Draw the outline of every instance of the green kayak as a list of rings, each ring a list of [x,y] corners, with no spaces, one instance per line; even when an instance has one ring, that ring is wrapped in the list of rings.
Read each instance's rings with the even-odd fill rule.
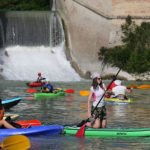
[[[86,127],[84,136],[90,136],[105,137],[139,137],[150,136],[150,128],[138,128],[132,129],[134,128],[122,129],[99,129],[87,128]],[[70,135],[68,134],[72,135],[75,135],[80,128],[81,127],[64,127],[64,133]]]
[[[51,98],[59,96],[61,96],[65,95],[65,92],[64,91],[60,91],[56,93],[34,93],[34,97],[37,98]]]

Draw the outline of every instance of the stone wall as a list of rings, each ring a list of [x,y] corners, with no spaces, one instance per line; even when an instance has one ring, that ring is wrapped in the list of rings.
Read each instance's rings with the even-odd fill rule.
[[[57,9],[60,13],[61,16],[64,21],[64,25],[66,33],[67,47],[67,55],[73,66],[76,70],[82,77],[84,76],[89,77],[91,72],[92,73],[96,71],[101,73],[104,75],[115,74],[118,68],[113,68],[109,66],[103,65],[98,59],[98,53],[99,49],[103,46],[111,47],[115,45],[122,44],[120,39],[121,33],[120,25],[125,22],[126,15],[132,15],[133,19],[139,24],[143,21],[150,21],[150,12],[148,11],[150,6],[150,0],[91,0],[56,0]],[[127,78],[125,79],[133,80],[136,78],[125,72],[120,72],[120,76]]]

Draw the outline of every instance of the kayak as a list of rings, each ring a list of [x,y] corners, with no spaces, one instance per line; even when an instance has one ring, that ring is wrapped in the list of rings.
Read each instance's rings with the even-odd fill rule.
[[[4,136],[19,135],[57,135],[61,133],[63,129],[63,126],[59,125],[46,125],[44,126],[31,126],[33,127],[22,129],[24,128],[18,129],[0,129],[0,136]]]
[[[124,100],[119,99],[115,98],[105,98],[106,101],[113,102],[119,102],[130,103],[134,101],[130,99]]]
[[[2,103],[5,109],[8,109],[18,104],[22,98],[20,97],[16,98],[6,100],[2,100]]]
[[[51,98],[65,95],[65,92],[64,91],[60,91],[56,93],[34,93],[34,97],[37,98]]]
[[[20,116],[18,115],[20,114],[9,113],[5,112],[7,113],[4,113],[4,117],[3,118],[4,120],[8,117],[10,116],[12,120],[13,119],[14,120],[15,119]]]
[[[85,134],[83,135],[87,136],[91,136],[106,137],[139,137],[150,136],[150,128],[137,128],[133,129],[135,128],[121,129],[100,129],[86,128],[85,130]],[[81,127],[64,127],[64,134],[73,135],[75,135],[80,128]]]
[[[25,83],[29,86],[32,87],[41,87],[42,85],[42,83],[38,82],[33,82],[29,83]]]

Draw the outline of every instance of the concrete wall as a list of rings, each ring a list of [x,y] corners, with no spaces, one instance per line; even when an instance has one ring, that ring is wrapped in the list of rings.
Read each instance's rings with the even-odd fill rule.
[[[64,21],[66,31],[67,39],[67,44],[68,48],[67,50],[68,58],[72,63],[73,66],[80,75],[83,76],[88,72],[92,73],[96,71],[104,74],[102,75],[115,74],[118,69],[117,68],[113,68],[109,66],[103,66],[101,62],[98,59],[98,54],[99,49],[103,46],[111,47],[115,45],[122,44],[120,39],[121,33],[120,25],[125,22],[126,15],[132,15],[135,20],[139,23],[143,21],[149,21],[150,11],[148,11],[150,6],[150,0],[56,0],[56,5],[59,12],[61,16]],[[120,75],[128,79],[134,79],[134,77],[125,72],[121,72]],[[88,78],[90,74],[87,74]]]
[[[150,16],[150,0],[112,0],[112,15],[121,16],[125,15],[125,16],[129,14],[132,16]]]

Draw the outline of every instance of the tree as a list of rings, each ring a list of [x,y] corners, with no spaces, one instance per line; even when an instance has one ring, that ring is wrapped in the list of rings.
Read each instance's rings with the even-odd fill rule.
[[[124,64],[125,64],[123,68],[126,71],[130,73],[142,73],[148,71],[150,71],[150,29],[150,23],[146,22],[144,22],[139,26],[136,25],[135,22],[132,21],[130,16],[129,15],[126,19],[126,20],[125,24],[121,25],[122,32],[123,34],[121,38],[123,43],[123,45],[121,46],[116,46],[112,48],[110,48],[102,47],[99,51],[98,56],[99,54],[99,60],[103,60],[104,63],[108,63],[112,65],[112,66],[121,67],[123,63]]]

